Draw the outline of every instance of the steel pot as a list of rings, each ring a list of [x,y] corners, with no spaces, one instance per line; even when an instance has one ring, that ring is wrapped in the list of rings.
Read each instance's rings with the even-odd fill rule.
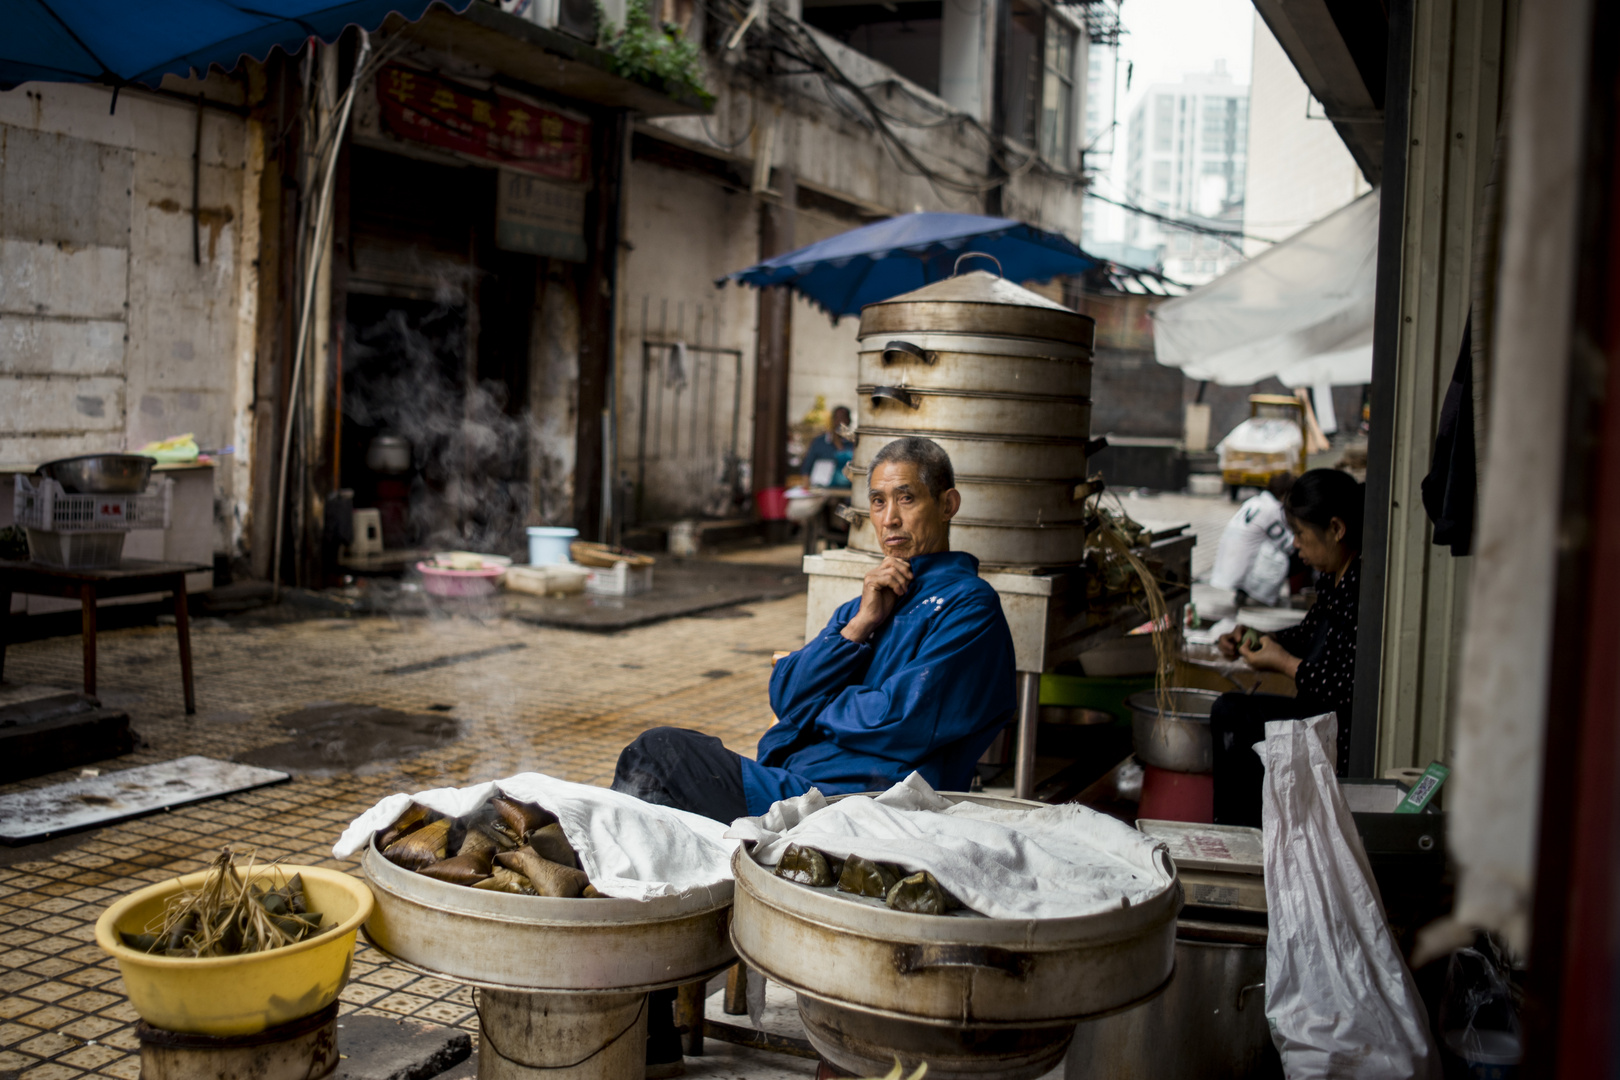
[[[1078,1024],[1063,1075],[1068,1080],[1262,1080],[1282,1077],[1265,1014],[1266,928],[1183,922],[1175,946],[1175,975],[1163,995],[1135,1010]]]
[[[936,389],[981,390],[1050,394],[1062,397],[1089,397],[1092,379],[1091,349],[1084,345],[960,334],[922,333],[896,337],[884,334],[859,341],[859,382],[864,385],[897,385]]]
[[[138,494],[146,490],[156,460],[152,457],[138,454],[93,454],[56,460],[40,466],[37,472],[61,485],[65,493]]]
[[[1156,992],[1172,971],[1175,920],[1182,898],[1176,881],[1144,903],[1083,917],[1031,921],[904,914],[810,890],[779,878],[740,847],[732,859],[736,885],[732,939],[739,955],[766,976],[797,992],[809,1040],[828,1061],[859,1075],[882,1074],[897,1053],[905,1061],[928,1060],[930,1077],[983,1076],[1014,1080],[1042,1075],[1059,1060],[1077,1019],[1128,1006]],[[947,794],[947,799],[1010,807],[1040,805],[1014,800]]]
[[[1219,692],[1200,689],[1173,688],[1167,691],[1168,709],[1161,713],[1156,692],[1151,690],[1135,693],[1125,700],[1132,713],[1133,741],[1137,758],[1144,763],[1171,771],[1189,773],[1211,773],[1213,766],[1213,747],[1208,716]]]
[[[736,960],[728,935],[732,898],[730,882],[706,892],[647,900],[542,898],[485,891],[438,881],[394,865],[369,844],[361,863],[377,903],[363,931],[374,946],[410,966],[476,986],[500,990],[567,992],[642,991],[681,985],[718,973]]]

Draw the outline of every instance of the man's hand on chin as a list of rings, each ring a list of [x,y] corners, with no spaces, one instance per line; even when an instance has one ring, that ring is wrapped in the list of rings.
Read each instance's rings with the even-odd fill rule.
[[[907,559],[896,556],[888,556],[876,567],[865,575],[859,611],[840,631],[843,637],[855,643],[863,643],[889,618],[900,599],[908,590],[913,576]]]

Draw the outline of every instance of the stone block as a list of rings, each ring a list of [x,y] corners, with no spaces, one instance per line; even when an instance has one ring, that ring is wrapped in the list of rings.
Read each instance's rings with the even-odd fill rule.
[[[0,310],[61,318],[124,319],[128,281],[128,252],[125,248],[104,246],[78,247],[0,237]]]
[[[116,431],[124,427],[124,385],[122,379],[105,377],[82,378],[70,376],[0,376],[0,433],[19,435],[34,433],[69,434]]]
[[[338,1041],[341,1058],[329,1080],[430,1080],[468,1059],[472,1051],[470,1035],[462,1030],[410,1020],[367,1015],[349,1015],[343,1019]]]
[[[119,375],[123,370],[126,326],[118,320],[65,321],[21,315],[0,315],[0,355],[9,374]]]

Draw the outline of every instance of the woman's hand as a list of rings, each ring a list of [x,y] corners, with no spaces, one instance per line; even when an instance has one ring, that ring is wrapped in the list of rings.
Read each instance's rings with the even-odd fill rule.
[[[1239,646],[1239,653],[1248,664],[1257,671],[1274,671],[1291,677],[1295,675],[1300,662],[1299,658],[1295,657],[1268,635],[1260,636],[1258,645],[1252,648]]]
[[[1221,655],[1226,659],[1230,660],[1239,658],[1241,645],[1245,634],[1249,633],[1249,628],[1239,623],[1233,630],[1219,637],[1217,641],[1217,647]]]

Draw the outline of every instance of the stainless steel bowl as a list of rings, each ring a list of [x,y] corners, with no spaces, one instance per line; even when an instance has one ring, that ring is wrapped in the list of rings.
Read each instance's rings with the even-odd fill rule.
[[[92,454],[53,461],[38,467],[38,473],[59,483],[67,493],[123,494],[139,494],[146,489],[155,461],[152,457],[136,454]]]
[[[1161,713],[1157,693],[1151,689],[1130,695],[1125,701],[1132,713],[1133,739],[1137,758],[1144,763],[1172,771],[1190,773],[1211,773],[1213,766],[1213,746],[1209,723],[1209,715],[1214,702],[1220,696],[1217,692],[1201,689],[1173,688],[1166,691],[1168,708]]]

